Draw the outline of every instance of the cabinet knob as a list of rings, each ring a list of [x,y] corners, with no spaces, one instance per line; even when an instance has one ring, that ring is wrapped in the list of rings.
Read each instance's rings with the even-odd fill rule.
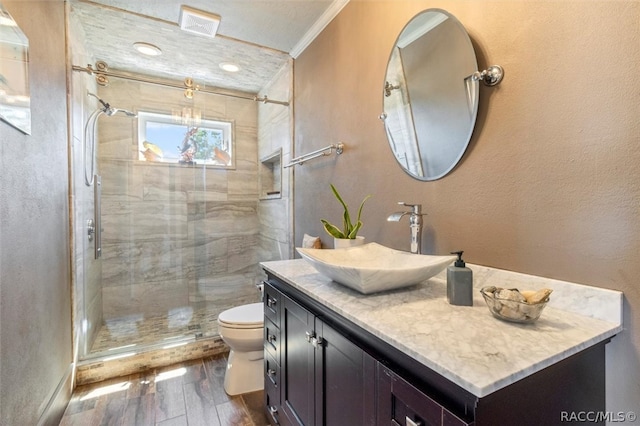
[[[267,338],[268,342],[272,343],[276,341],[276,336],[271,334],[269,334]]]
[[[278,410],[277,407],[273,406],[269,406],[269,410],[271,414],[277,414]]]
[[[315,333],[314,332],[306,331],[305,333],[306,337],[306,341],[310,343],[312,339],[313,338],[315,337]]]
[[[267,306],[271,308],[272,308],[277,305],[277,300],[270,297],[267,297]]]
[[[269,368],[267,371],[268,376],[274,376],[276,373],[277,372],[273,369]]]

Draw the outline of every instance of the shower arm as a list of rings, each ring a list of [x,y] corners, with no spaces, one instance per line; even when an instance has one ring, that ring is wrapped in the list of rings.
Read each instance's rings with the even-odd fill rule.
[[[97,99],[103,106],[103,112],[105,112],[111,108],[109,103],[108,103],[104,101],[96,95],[88,91],[87,90],[87,95],[91,96]]]

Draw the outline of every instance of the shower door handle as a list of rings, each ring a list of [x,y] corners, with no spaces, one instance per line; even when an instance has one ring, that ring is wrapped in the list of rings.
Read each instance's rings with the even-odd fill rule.
[[[101,238],[102,234],[101,213],[101,176],[96,174],[94,177],[94,231],[95,238],[94,249],[94,255],[95,259],[99,259],[101,256]]]

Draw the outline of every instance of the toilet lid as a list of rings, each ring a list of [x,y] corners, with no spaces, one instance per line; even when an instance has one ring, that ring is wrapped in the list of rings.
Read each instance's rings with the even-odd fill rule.
[[[226,310],[219,314],[218,318],[218,322],[232,328],[254,328],[263,327],[264,323],[264,314],[263,303],[254,303],[236,307]]]

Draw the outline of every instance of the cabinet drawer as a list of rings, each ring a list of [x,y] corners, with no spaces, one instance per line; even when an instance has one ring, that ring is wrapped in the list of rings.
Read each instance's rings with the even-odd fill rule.
[[[270,354],[266,354],[265,359],[265,386],[270,386],[279,389],[280,377],[280,367],[279,363],[274,360]]]
[[[282,302],[281,297],[281,293],[269,285],[265,285],[264,292],[264,311],[265,317],[272,321],[276,326],[280,327],[280,314]]]
[[[460,418],[443,406],[389,369],[378,364],[379,368],[379,390],[378,423],[383,424],[391,424],[395,426],[411,426],[415,425],[430,426],[465,426],[474,424]]]
[[[265,387],[265,393],[266,411],[271,425],[280,425],[280,397],[279,390],[270,389],[269,387]]]
[[[265,318],[264,325],[264,346],[267,354],[271,355],[276,362],[280,362],[280,329],[269,320]]]

